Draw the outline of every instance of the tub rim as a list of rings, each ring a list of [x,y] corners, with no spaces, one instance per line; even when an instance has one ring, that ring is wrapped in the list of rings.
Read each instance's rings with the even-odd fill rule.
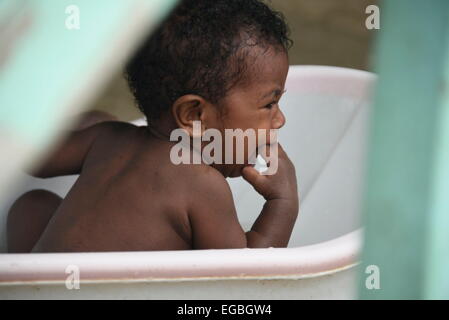
[[[199,250],[132,252],[58,253],[0,254],[0,286],[11,285],[37,285],[64,284],[70,273],[66,273],[67,266],[77,266],[80,271],[80,277],[81,283],[109,283],[156,282],[222,280],[248,280],[255,279],[262,280],[287,279],[298,280],[329,275],[349,269],[358,264],[358,255],[361,247],[362,229],[358,229],[340,237],[321,243],[295,248],[241,249]]]

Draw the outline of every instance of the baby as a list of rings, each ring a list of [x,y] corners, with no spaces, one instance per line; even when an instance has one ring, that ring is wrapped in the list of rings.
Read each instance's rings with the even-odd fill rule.
[[[200,249],[286,247],[297,217],[299,205],[295,169],[281,146],[270,140],[269,134],[263,143],[258,138],[256,150],[250,150],[249,143],[244,144],[246,155],[259,151],[263,144],[269,147],[278,146],[277,172],[271,175],[260,175],[245,155],[244,163],[226,163],[174,164],[170,157],[171,148],[178,143],[170,140],[171,131],[182,128],[192,139],[195,135],[194,124],[200,124],[202,130],[215,129],[224,135],[225,129],[260,130],[280,129],[286,121],[278,103],[283,92],[289,66],[287,51],[291,44],[287,34],[287,27],[281,16],[258,0],[186,0],[181,3],[140,48],[127,67],[127,78],[138,105],[147,118],[148,126],[140,127],[117,121],[102,121],[72,133],[35,175],[42,178],[75,174],[81,174],[64,200],[46,190],[34,190],[20,197],[11,208],[8,217],[8,248],[10,252],[68,252],[174,250]],[[266,201],[262,211],[250,230],[246,233],[239,223],[231,192],[226,178],[243,176]],[[203,141],[199,149],[204,149],[208,143]]]

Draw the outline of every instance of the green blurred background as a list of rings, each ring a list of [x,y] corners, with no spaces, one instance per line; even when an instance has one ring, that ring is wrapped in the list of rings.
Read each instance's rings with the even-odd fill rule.
[[[367,6],[373,4],[378,5],[378,0],[272,0],[266,2],[274,9],[283,13],[290,28],[294,44],[290,51],[290,64],[323,65],[339,66],[364,70],[370,70],[371,52],[371,44],[376,31],[366,29],[365,22],[367,15],[365,11]],[[107,87],[92,104],[89,109],[107,111],[122,120],[132,120],[143,116],[134,105],[133,99],[122,74],[117,74],[110,82]]]

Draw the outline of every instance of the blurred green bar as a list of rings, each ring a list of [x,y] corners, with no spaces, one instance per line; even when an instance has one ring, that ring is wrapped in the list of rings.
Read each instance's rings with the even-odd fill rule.
[[[441,100],[442,94],[447,87],[443,80],[445,58],[447,54],[449,0],[391,0],[381,3],[380,33],[377,42],[375,66],[379,79],[371,123],[364,206],[365,242],[362,258],[359,283],[359,294],[362,299],[417,299],[436,296],[441,297],[442,288],[435,283],[441,281],[448,288],[449,273],[442,271],[449,268],[448,236],[449,222],[447,215],[449,197],[442,196],[449,191],[447,127],[449,120]],[[366,280],[374,274],[368,274],[371,264],[378,267],[380,288],[376,289],[366,285]],[[441,125],[445,126],[446,137],[442,139]],[[435,277],[427,278],[432,272]]]
[[[438,133],[436,140],[435,161],[435,168],[433,176],[433,187],[431,208],[429,216],[429,233],[427,246],[426,269],[424,293],[424,297],[430,299],[449,299],[449,196],[449,41],[447,42],[445,72],[440,92],[441,98],[441,109],[439,112],[437,127]],[[446,38],[449,34],[449,30],[447,29]]]
[[[66,120],[64,111],[81,113],[87,104],[86,96],[94,96],[111,75],[119,68],[141,37],[151,31],[171,9],[177,0],[94,0],[54,0],[23,1],[7,0],[0,5],[0,25],[10,26],[10,34],[0,33],[0,48],[4,58],[0,65],[0,128],[24,139],[28,144],[42,148],[58,133],[55,129],[61,120]],[[75,12],[70,8],[76,8],[80,25],[78,29],[69,29],[70,16]]]

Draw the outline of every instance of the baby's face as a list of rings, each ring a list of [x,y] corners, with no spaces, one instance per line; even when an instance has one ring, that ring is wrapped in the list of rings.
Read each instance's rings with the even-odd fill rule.
[[[266,129],[266,145],[270,144],[269,129],[279,129],[284,125],[286,120],[284,115],[280,109],[279,101],[284,91],[285,83],[289,68],[288,57],[285,52],[277,51],[271,48],[266,53],[263,49],[255,47],[253,57],[249,56],[248,60],[251,64],[249,67],[251,74],[250,78],[245,85],[234,87],[222,101],[223,113],[218,121],[221,122],[217,125],[221,130],[228,129],[253,129],[256,131],[262,129]],[[250,150],[245,144],[245,163],[249,163],[246,155],[253,155],[263,143],[258,140],[256,146]]]

